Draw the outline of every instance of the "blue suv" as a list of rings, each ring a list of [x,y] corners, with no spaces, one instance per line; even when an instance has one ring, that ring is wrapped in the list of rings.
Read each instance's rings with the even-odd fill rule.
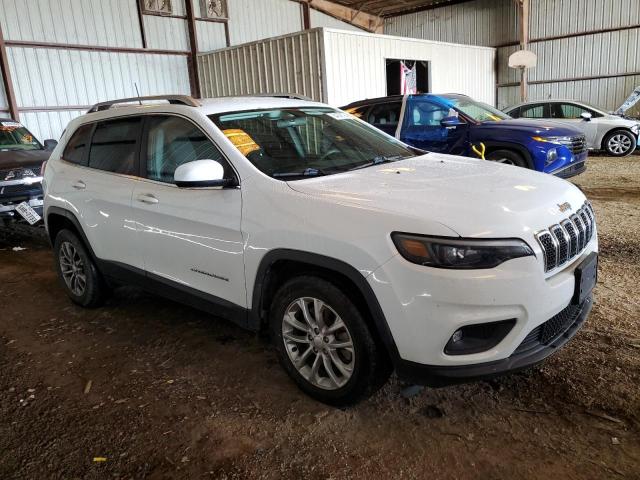
[[[341,108],[408,144],[424,150],[479,158],[482,154],[482,143],[485,149],[484,155],[486,159],[532,169],[566,178],[582,173],[586,168],[588,150],[584,134],[576,129],[549,121],[516,119],[488,105],[461,94],[419,94],[404,96],[392,96],[356,102]]]

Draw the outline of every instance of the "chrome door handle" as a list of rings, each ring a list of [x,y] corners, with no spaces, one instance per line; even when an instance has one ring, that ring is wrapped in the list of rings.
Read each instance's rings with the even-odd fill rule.
[[[154,196],[150,194],[140,194],[142,195],[138,195],[137,200],[140,202],[148,204],[155,204],[159,203],[159,200]]]
[[[83,181],[79,180],[72,184],[72,187],[78,190],[82,190],[86,189],[86,185]]]

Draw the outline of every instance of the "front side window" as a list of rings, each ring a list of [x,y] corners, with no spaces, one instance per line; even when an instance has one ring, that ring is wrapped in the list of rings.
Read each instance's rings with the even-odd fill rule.
[[[200,129],[188,120],[173,116],[149,116],[148,121],[147,134],[146,157],[147,178],[166,183],[173,183],[175,170],[181,165],[192,161],[208,159],[223,162],[223,157],[217,148]]]
[[[76,164],[83,165],[85,162],[85,152],[89,144],[91,132],[93,128],[93,124],[87,124],[79,127],[74,133],[66,145],[62,155],[62,158],[67,161]]]
[[[0,121],[0,151],[5,150],[38,150],[43,149],[41,145],[27,129],[19,123],[14,121]]]
[[[96,127],[92,139],[89,156],[89,167],[100,170],[129,175],[137,175],[137,144],[141,128],[141,117],[127,117],[119,119],[99,122]]]
[[[417,155],[410,148],[363,122],[359,121],[348,113],[324,107],[300,107],[236,112],[214,115],[210,117],[242,154],[263,173],[282,180],[294,180],[310,176],[333,174]]]
[[[429,101],[423,100],[421,101],[411,102],[407,104],[408,112],[408,117],[404,117],[409,120],[408,126],[435,127],[442,128],[441,121],[449,116],[456,115],[456,112],[447,107]]]
[[[473,100],[469,98],[454,98],[446,97],[446,103],[450,105],[478,122],[489,121],[497,121],[509,119],[511,117],[503,112],[487,104]]]

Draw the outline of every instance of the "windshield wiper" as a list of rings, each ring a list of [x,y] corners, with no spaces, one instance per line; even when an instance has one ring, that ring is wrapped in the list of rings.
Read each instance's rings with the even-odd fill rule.
[[[277,172],[272,174],[272,178],[279,178],[300,177],[314,177],[327,175],[327,173],[321,169],[315,168],[308,168],[304,170],[296,172]]]
[[[360,165],[350,168],[349,171],[351,171],[369,167],[385,163],[389,163],[397,161],[406,158],[400,155],[395,156],[378,156],[373,158],[372,160]]]

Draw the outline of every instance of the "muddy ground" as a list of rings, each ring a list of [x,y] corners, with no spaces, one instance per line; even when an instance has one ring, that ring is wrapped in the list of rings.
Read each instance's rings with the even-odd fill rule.
[[[22,232],[2,234],[0,253],[0,479],[207,478],[370,478],[517,479],[549,478],[580,479],[640,478],[640,156],[625,159],[591,158],[589,171],[575,180],[593,200],[599,223],[601,246],[601,269],[593,314],[573,342],[538,368],[488,382],[411,392],[394,379],[373,398],[353,408],[337,410],[315,402],[298,391],[282,370],[265,342],[215,317],[130,289],[120,289],[104,308],[84,311],[68,302],[54,275],[51,254],[43,240],[28,240]]]

